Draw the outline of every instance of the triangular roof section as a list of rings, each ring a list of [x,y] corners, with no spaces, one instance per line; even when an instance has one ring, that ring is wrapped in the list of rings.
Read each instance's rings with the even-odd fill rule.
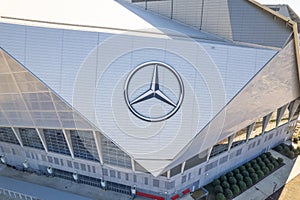
[[[252,78],[249,82],[220,112],[191,142],[177,157],[172,164],[166,168],[163,172],[192,157],[208,149],[218,142],[244,128],[251,124],[260,118],[289,103],[291,99],[295,99],[299,97],[300,93],[299,84],[297,74],[297,62],[294,54],[295,50],[294,44],[294,40],[291,40],[284,49],[279,52],[271,61]]]
[[[3,126],[20,127],[56,129],[96,130],[98,129],[86,119],[69,104],[62,99],[49,87],[19,63],[11,56],[6,51],[1,48],[0,51],[0,62],[1,66],[0,71],[0,125]],[[96,134],[102,134],[96,131]],[[112,141],[108,138],[105,138],[109,141]]]

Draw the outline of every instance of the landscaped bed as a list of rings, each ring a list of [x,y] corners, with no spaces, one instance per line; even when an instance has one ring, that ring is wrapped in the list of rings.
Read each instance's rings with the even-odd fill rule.
[[[299,147],[295,148],[294,148],[292,144],[290,145],[284,144],[286,143],[281,143],[281,144],[275,147],[274,150],[291,159],[293,159],[299,155],[300,153],[300,149]]]
[[[209,191],[208,200],[222,200],[231,199],[237,196],[258,182],[266,177],[279,168],[284,165],[282,157],[277,159],[272,156],[270,152],[262,154],[241,166],[216,179],[204,187]]]

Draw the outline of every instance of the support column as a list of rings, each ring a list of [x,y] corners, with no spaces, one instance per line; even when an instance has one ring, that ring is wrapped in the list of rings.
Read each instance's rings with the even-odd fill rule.
[[[71,141],[70,132],[64,129],[62,129],[65,139],[67,143],[67,145],[68,147],[72,158],[74,159],[74,154],[72,145]]]
[[[136,171],[135,168],[135,162],[133,158],[131,158],[132,171],[135,172]]]
[[[233,142],[233,141],[236,135],[236,133],[228,137],[228,150],[229,152],[232,146]]]
[[[268,114],[267,116],[263,117],[262,132],[263,135],[264,133],[266,128],[269,122],[272,115],[272,113]]]
[[[187,161],[184,161],[181,166],[181,174],[183,174],[186,162]]]
[[[167,179],[170,179],[171,171],[169,169],[167,172]]]
[[[21,146],[22,147],[23,147],[23,143],[21,139],[20,132],[19,134],[19,129],[17,128],[11,127],[14,133],[14,134],[16,137]]]
[[[98,156],[99,156],[100,164],[103,165],[103,158],[102,154],[101,141],[101,137],[99,132],[93,131],[93,135],[97,150]]]
[[[209,148],[207,153],[207,157],[206,161],[208,161],[210,157],[213,147],[213,146]]]
[[[246,140],[247,143],[249,141],[250,137],[255,125],[255,122],[253,123],[247,127],[247,131]]]
[[[291,109],[289,113],[289,120],[288,121],[290,122],[296,111],[299,106],[300,102],[299,100],[295,100],[290,107],[291,107]]]
[[[47,153],[48,153],[48,149],[46,144],[46,140],[45,139],[43,130],[41,129],[36,128],[36,130],[41,141],[44,148]]]

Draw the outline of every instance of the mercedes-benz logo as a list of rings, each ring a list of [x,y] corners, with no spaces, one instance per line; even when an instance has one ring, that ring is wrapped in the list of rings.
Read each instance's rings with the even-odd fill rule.
[[[177,112],[181,105],[183,100],[184,92],[184,87],[183,82],[180,76],[173,68],[166,64],[161,62],[148,62],[140,65],[135,68],[128,76],[125,83],[124,91],[124,95],[126,103],[132,113],[136,116],[143,120],[151,122],[157,122],[165,120],[169,118]],[[145,91],[140,93],[137,97],[133,98],[129,98],[129,86],[131,83],[134,76],[137,76],[137,72],[138,72],[147,68],[153,68],[152,76],[153,77],[149,76],[149,82],[151,79],[150,87]],[[147,101],[152,99],[154,99],[164,104],[168,105],[169,109],[164,113],[159,116],[150,116],[149,114],[143,113],[134,106],[140,104]],[[165,88],[166,86],[160,84],[159,79],[159,69],[165,69],[165,74],[167,73],[172,76],[179,82],[171,85],[178,85],[177,92],[178,90],[178,94],[170,98],[171,92],[167,93],[163,92],[162,88]],[[177,98],[177,100],[173,99]]]

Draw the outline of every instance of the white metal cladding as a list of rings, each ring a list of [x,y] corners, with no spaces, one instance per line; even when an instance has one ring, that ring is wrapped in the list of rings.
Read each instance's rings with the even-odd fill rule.
[[[284,21],[275,17],[271,14],[246,1],[241,1],[229,0],[228,3],[232,33],[232,37],[234,41],[241,41],[245,42],[277,47],[283,47],[285,44],[292,31],[290,27],[288,27]]]
[[[170,18],[171,16],[171,1],[173,0],[165,0],[163,1],[148,1],[147,4],[147,9],[157,12],[162,15],[166,16]]]
[[[190,145],[182,153],[169,167],[171,168],[200,152],[204,151],[219,141],[240,130],[246,127],[260,118],[268,114],[299,97],[299,86],[297,74],[297,68],[294,53],[294,42],[293,40],[282,50],[257,74],[221,112],[212,120],[211,125],[202,130],[192,141]]]
[[[158,174],[190,141],[220,110],[272,57],[277,52],[273,50],[252,48],[212,42],[196,42],[192,40],[183,40],[141,37],[125,35],[112,35],[105,33],[88,32],[32,27],[26,27],[8,24],[1,24],[1,28],[4,33],[0,35],[0,40],[2,47],[21,60],[28,69],[75,108],[89,120],[98,126],[101,131],[137,160],[141,164],[154,174]],[[164,122],[150,124],[140,120],[131,114],[125,103],[123,93],[124,82],[129,72],[141,63],[155,60],[165,62],[174,68],[183,77],[185,88],[185,95],[182,107],[172,118]],[[26,35],[22,37],[26,42],[20,40],[18,44],[13,43],[15,29],[20,30]],[[149,73],[145,73],[139,78],[141,83],[146,80],[146,84]],[[162,74],[161,81],[167,84],[170,80]],[[159,159],[153,161],[144,159]],[[244,62],[239,62],[242,57]],[[18,49],[24,49],[23,53]]]
[[[209,32],[214,33],[222,37],[232,40],[232,34],[231,21],[230,16],[231,14],[228,8],[228,0],[216,0],[212,1],[208,0],[202,0],[204,5],[203,12],[201,29]],[[243,0],[242,4],[245,3]],[[239,9],[243,8],[241,7],[242,8],[237,8]]]
[[[173,0],[173,9],[172,18],[191,26],[196,27],[194,28],[200,29],[201,24],[202,10],[203,12],[202,7],[203,3],[202,0],[187,0],[183,2],[184,1],[178,0]],[[155,1],[152,3],[156,3]]]
[[[151,4],[152,5],[151,10],[163,15],[179,21],[190,26],[215,34],[227,39],[235,41],[257,44],[276,47],[283,47],[292,30],[284,24],[286,23],[280,19],[275,18],[272,14],[266,12],[246,0],[213,0],[215,1],[207,0],[173,0],[173,3],[168,1],[152,1]],[[158,7],[162,2],[171,4],[172,9],[170,10],[171,14],[167,10],[161,11],[165,6],[162,8]],[[145,2],[139,6],[146,6]]]

